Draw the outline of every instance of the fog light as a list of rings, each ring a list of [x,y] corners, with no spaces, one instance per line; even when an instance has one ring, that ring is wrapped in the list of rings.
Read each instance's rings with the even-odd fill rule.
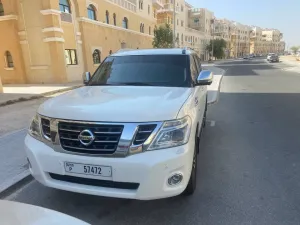
[[[183,175],[178,173],[179,174],[175,174],[171,176],[168,180],[168,184],[172,186],[175,185],[179,184],[182,180],[183,179]]]

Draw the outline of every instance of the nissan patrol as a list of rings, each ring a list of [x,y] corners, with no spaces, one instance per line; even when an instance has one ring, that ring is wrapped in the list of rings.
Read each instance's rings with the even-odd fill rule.
[[[192,195],[196,187],[197,171],[197,157],[202,130],[205,125],[207,106],[207,85],[211,84],[213,76],[210,71],[202,70],[200,60],[196,53],[188,49],[151,49],[149,50],[134,50],[118,52],[106,58],[92,76],[88,72],[84,76],[84,86],[46,101],[39,108],[30,125],[28,134],[25,139],[25,148],[30,167],[30,172],[36,180],[46,186],[64,190],[94,195],[145,200],[163,198],[182,194]]]

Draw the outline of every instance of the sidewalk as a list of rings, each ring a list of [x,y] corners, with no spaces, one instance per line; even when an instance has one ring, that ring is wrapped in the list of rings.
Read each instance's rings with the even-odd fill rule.
[[[6,105],[28,100],[40,98],[49,95],[69,90],[76,88],[82,85],[80,82],[72,82],[74,83],[60,84],[17,84],[3,85],[3,93],[0,93],[0,107]]]

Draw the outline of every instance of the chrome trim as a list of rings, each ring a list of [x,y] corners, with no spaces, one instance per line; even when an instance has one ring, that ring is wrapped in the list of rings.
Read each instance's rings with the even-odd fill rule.
[[[126,157],[135,154],[144,152],[148,147],[162,126],[163,122],[151,122],[131,123],[123,122],[125,123],[115,122],[101,122],[79,121],[61,119],[57,119],[39,115],[40,119],[40,130],[41,128],[41,118],[48,119],[50,120],[50,132],[51,136],[49,140],[44,137],[38,139],[57,152],[74,155],[79,155],[95,157]],[[124,126],[123,131],[121,132],[110,132],[111,133],[118,134],[122,133],[117,147],[114,153],[110,154],[98,154],[78,153],[65,150],[61,145],[60,140],[58,129],[58,122],[63,122],[81,124],[111,125],[120,125]],[[137,133],[139,125],[150,125],[155,123],[156,127],[150,135],[143,144],[137,145],[133,145],[133,142]],[[116,143],[116,141],[104,141],[93,141],[95,142],[112,143]],[[60,129],[72,132],[75,130]],[[83,149],[89,151],[95,150],[93,149]],[[111,151],[108,149],[102,149],[105,151]],[[81,131],[75,131],[79,133]],[[102,132],[107,134],[108,132]],[[101,133],[101,132],[94,132],[97,133]]]

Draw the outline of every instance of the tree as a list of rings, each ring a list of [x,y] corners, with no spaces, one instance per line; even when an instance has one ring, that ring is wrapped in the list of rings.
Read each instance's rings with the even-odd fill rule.
[[[157,28],[154,29],[154,37],[153,44],[152,42],[154,48],[172,48],[173,46],[173,32],[169,24],[164,24],[166,25],[162,25]]]
[[[299,50],[300,48],[300,46],[292,46],[290,49],[292,50],[295,55]]]
[[[223,39],[217,39],[213,40],[210,40],[210,44],[208,46],[207,44],[206,51],[207,49],[210,53],[211,56],[212,48],[212,43],[214,47],[213,56],[213,57],[218,58],[223,58],[225,55],[224,50],[226,47],[226,41]]]

